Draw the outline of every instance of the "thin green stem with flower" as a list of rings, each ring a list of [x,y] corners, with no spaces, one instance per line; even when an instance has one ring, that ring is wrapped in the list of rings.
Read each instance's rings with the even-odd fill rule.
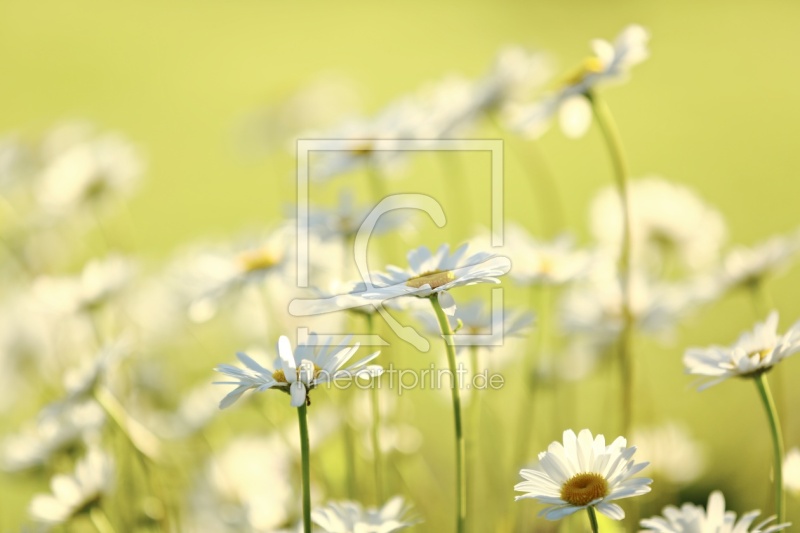
[[[592,533],[599,533],[599,527],[594,506],[589,506],[587,510],[589,517],[590,525]]]
[[[621,310],[623,322],[618,345],[618,353],[622,385],[621,390],[621,405],[623,434],[628,434],[632,423],[633,362],[630,351],[631,337],[633,330],[633,313],[631,307],[631,221],[628,182],[629,171],[619,132],[609,108],[596,94],[587,91],[586,96],[590,102],[596,119],[604,138],[614,168],[615,180],[622,208],[623,232],[619,263],[621,294]]]
[[[310,487],[310,463],[309,440],[307,420],[307,406],[304,404],[298,407],[298,415],[300,436],[301,452],[302,476],[302,497],[303,519],[303,529],[304,533],[311,533],[311,510]]]
[[[456,484],[456,533],[464,533],[466,529],[466,518],[467,514],[466,497],[467,491],[466,450],[461,413],[461,403],[459,387],[456,381],[458,375],[456,361],[455,347],[451,341],[453,334],[448,318],[441,306],[438,299],[438,294],[434,294],[429,298],[437,318],[440,330],[444,338],[449,368],[452,378],[451,388],[455,428]]]
[[[785,498],[783,486],[782,463],[784,455],[783,448],[783,441],[781,429],[777,411],[765,373],[761,372],[754,379],[765,409],[769,424],[772,438],[774,457],[774,471],[775,509],[778,524],[784,522],[785,514]]]
[[[380,430],[380,409],[379,396],[380,388],[378,380],[381,378],[379,376],[374,378],[371,390],[371,408],[372,414],[371,443],[373,450],[373,469],[376,494],[375,495],[377,505],[382,504],[384,500],[383,489],[384,484],[383,479],[383,465],[379,434]],[[373,323],[373,314],[367,313],[366,315],[368,336],[372,336],[374,328]]]

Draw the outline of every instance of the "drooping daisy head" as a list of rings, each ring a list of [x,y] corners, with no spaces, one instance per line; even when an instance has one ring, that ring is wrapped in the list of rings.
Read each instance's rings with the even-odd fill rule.
[[[771,533],[789,528],[790,523],[767,525],[776,518],[770,517],[754,526],[751,525],[759,515],[759,511],[746,512],[737,523],[735,511],[725,511],[725,500],[721,491],[714,491],[709,495],[707,509],[690,503],[685,503],[679,508],[672,506],[668,506],[663,509],[663,516],[658,516],[643,520],[639,522],[646,532],[669,533]]]
[[[375,352],[344,369],[345,364],[357,351],[359,344],[348,346],[350,336],[333,345],[331,339],[321,343],[313,333],[305,344],[299,344],[293,350],[287,337],[281,335],[277,347],[278,356],[274,371],[268,370],[244,353],[238,353],[237,357],[246,367],[242,368],[226,364],[219,365],[215,370],[235,379],[236,381],[214,382],[218,384],[236,385],[236,388],[223,398],[219,408],[225,408],[233,404],[247,391],[253,389],[259,392],[269,389],[278,389],[291,395],[291,406],[296,407],[310,403],[308,393],[313,389],[327,383],[339,384],[357,377],[375,377],[383,371],[380,366],[367,364],[378,356],[380,352]]]
[[[649,464],[645,462],[637,463],[632,459],[637,447],[628,447],[626,439],[620,436],[607,446],[603,435],[593,436],[587,428],[576,435],[571,429],[563,432],[563,442],[552,442],[546,451],[539,454],[537,464],[531,469],[524,469],[519,472],[525,480],[515,486],[515,490],[526,493],[515,499],[532,498],[549,505],[539,513],[549,520],[557,520],[591,506],[613,520],[621,520],[625,515],[624,511],[612,501],[644,494],[650,491],[651,478],[633,477]]]
[[[312,513],[312,521],[324,531],[328,533],[392,533],[416,525],[420,521],[411,517],[411,506],[401,496],[395,496],[388,501],[380,508],[365,508],[357,502],[347,501],[330,503],[323,507],[315,509]]]
[[[613,44],[601,39],[591,41],[593,54],[582,62],[578,69],[565,78],[561,86],[540,100],[531,104],[510,107],[506,113],[512,129],[530,137],[538,137],[546,131],[554,115],[558,115],[561,128],[568,137],[580,137],[587,131],[591,121],[591,107],[587,97],[596,86],[606,83],[624,81],[632,67],[644,61],[649,55],[647,44],[649,40],[649,34],[642,26],[632,25],[625,28],[615,40]]]
[[[497,277],[506,273],[510,268],[509,258],[481,252],[466,256],[467,244],[462,245],[451,254],[449,245],[443,244],[434,252],[423,246],[409,252],[407,256],[409,266],[405,269],[393,266],[387,267],[387,272],[375,274],[376,284],[368,288],[361,296],[369,300],[385,300],[402,296],[413,296],[421,298],[437,297],[442,307],[451,315],[455,312],[455,302],[447,291],[457,287],[485,283],[500,283]]]
[[[700,390],[710,387],[731,377],[755,377],[769,370],[783,359],[800,350],[800,321],[796,323],[782,336],[777,333],[778,313],[773,310],[764,322],[756,324],[752,331],[743,333],[733,345],[725,347],[721,346],[713,346],[706,348],[690,348],[685,352],[683,360],[687,373],[714,378],[700,386]]]

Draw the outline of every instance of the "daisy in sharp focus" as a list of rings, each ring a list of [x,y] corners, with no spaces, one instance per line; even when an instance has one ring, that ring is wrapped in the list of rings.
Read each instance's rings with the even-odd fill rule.
[[[358,377],[374,377],[383,372],[380,366],[367,364],[378,356],[380,352],[374,352],[347,368],[342,367],[359,349],[359,344],[348,346],[349,337],[334,346],[329,338],[326,343],[318,343],[316,335],[312,334],[306,344],[300,344],[293,350],[287,336],[281,336],[277,346],[278,356],[274,372],[267,369],[242,352],[236,355],[246,368],[241,368],[226,364],[219,365],[215,370],[235,379],[237,381],[220,381],[215,384],[237,385],[220,403],[220,408],[226,408],[234,403],[247,391],[253,389],[259,392],[269,389],[276,389],[290,394],[292,407],[297,407],[311,404],[307,394],[313,389],[327,383],[340,382]]]
[[[752,331],[743,333],[733,345],[725,347],[721,346],[713,346],[706,348],[689,348],[683,357],[686,373],[714,378],[700,386],[700,390],[706,389],[731,377],[755,377],[768,371],[779,362],[800,350],[800,321],[796,322],[783,336],[777,333],[778,313],[774,310],[764,322],[756,324]]]
[[[509,258],[481,252],[466,256],[467,244],[462,245],[451,254],[449,245],[443,244],[433,254],[427,247],[423,246],[409,252],[407,256],[409,267],[405,269],[393,266],[387,267],[387,272],[374,274],[378,282],[374,285],[368,284],[366,290],[360,295],[366,300],[386,300],[402,296],[412,296],[420,298],[436,297],[447,314],[453,315],[456,305],[454,299],[447,291],[455,287],[486,283],[499,283],[498,277],[508,272],[511,266]]]
[[[563,442],[552,442],[547,451],[539,453],[538,462],[532,469],[521,469],[520,474],[526,480],[515,485],[515,490],[526,493],[515,499],[533,498],[549,506],[539,513],[549,520],[557,520],[586,508],[594,519],[594,509],[614,520],[622,520],[625,516],[624,511],[612,501],[644,494],[650,491],[651,478],[633,477],[649,463],[635,463],[633,459],[636,447],[628,447],[626,439],[620,436],[607,446],[603,435],[593,436],[587,428],[576,435],[571,429],[563,432]]]
[[[360,503],[351,501],[337,502],[332,502],[323,507],[315,509],[312,513],[312,519],[314,523],[327,533],[392,533],[412,526],[420,521],[410,517],[411,507],[402,497],[396,495],[379,508],[364,508]]]
[[[644,528],[643,532],[669,533],[771,533],[789,528],[790,523],[768,525],[775,517],[767,518],[750,529],[753,523],[760,513],[759,511],[752,511],[744,514],[737,523],[735,512],[725,510],[725,500],[721,491],[714,491],[709,495],[707,509],[690,503],[685,503],[679,508],[670,505],[663,509],[663,516],[658,516],[643,520],[639,523]]]
[[[631,68],[645,60],[650,55],[647,46],[649,35],[645,29],[637,25],[630,25],[623,30],[613,43],[598,39],[591,41],[593,55],[587,58],[575,73],[567,78],[559,89],[547,95],[541,100],[532,104],[510,107],[507,114],[512,129],[532,138],[538,137],[546,131],[553,117],[557,114],[562,131],[569,137],[576,138],[582,136],[591,124],[592,113],[591,106],[587,97],[596,86],[610,82],[625,80]]]

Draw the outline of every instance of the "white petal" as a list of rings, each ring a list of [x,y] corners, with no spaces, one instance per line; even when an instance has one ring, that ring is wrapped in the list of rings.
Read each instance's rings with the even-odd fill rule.
[[[568,98],[562,102],[559,111],[559,123],[562,130],[567,137],[572,138],[578,138],[584,135],[588,129],[591,123],[591,107],[587,99],[582,95],[576,95]]]

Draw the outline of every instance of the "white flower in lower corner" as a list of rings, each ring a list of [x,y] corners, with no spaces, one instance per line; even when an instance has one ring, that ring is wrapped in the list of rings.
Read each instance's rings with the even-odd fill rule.
[[[72,517],[91,508],[99,503],[103,496],[110,492],[113,482],[113,464],[111,458],[99,449],[91,448],[83,459],[77,462],[74,474],[68,475],[59,474],[53,477],[51,481],[52,494],[41,494],[34,496],[29,507],[30,515],[34,520],[51,524],[57,524],[64,523]]]
[[[796,322],[783,336],[777,333],[778,313],[774,310],[764,322],[756,324],[752,331],[743,333],[733,345],[725,347],[713,346],[706,348],[688,348],[683,359],[687,374],[707,376],[714,378],[701,386],[700,391],[732,377],[754,377],[769,370],[782,360],[800,350],[800,321]]]
[[[393,266],[386,267],[388,272],[376,274],[377,286],[368,286],[361,296],[366,300],[386,300],[402,296],[413,296],[421,298],[428,298],[435,295],[446,312],[451,316],[455,311],[455,302],[447,291],[452,288],[483,283],[500,283],[497,277],[507,273],[511,266],[509,258],[481,252],[466,256],[467,244],[462,245],[451,254],[449,245],[443,244],[433,254],[427,247],[422,246],[409,252],[407,256],[409,267],[405,269]]]
[[[312,521],[328,533],[392,533],[409,527],[418,523],[418,520],[409,517],[412,507],[400,496],[394,496],[380,508],[372,508],[364,509],[360,503],[350,501],[333,502],[324,507],[315,509],[312,513]]]
[[[216,382],[216,384],[236,385],[236,388],[223,398],[219,408],[225,408],[236,402],[247,391],[254,388],[258,393],[268,389],[278,389],[291,395],[291,406],[296,407],[310,403],[308,393],[313,389],[327,383],[338,383],[358,377],[372,377],[382,374],[382,369],[379,365],[366,365],[378,356],[380,352],[374,352],[347,368],[342,367],[354,355],[360,345],[348,346],[349,336],[336,345],[331,345],[332,338],[323,343],[317,341],[317,335],[311,334],[306,344],[298,344],[294,351],[287,337],[281,335],[277,347],[278,356],[275,363],[275,371],[267,370],[243,352],[236,355],[247,368],[241,368],[226,364],[220,365],[214,369],[237,380]]]
[[[752,524],[761,512],[753,511],[744,514],[737,523],[734,511],[725,511],[725,500],[721,491],[715,491],[710,494],[706,511],[703,507],[688,503],[683,504],[680,509],[674,506],[668,506],[663,509],[663,516],[658,516],[643,520],[640,523],[645,532],[670,533],[771,533],[788,528],[791,524],[775,524],[768,526],[776,517],[770,517],[751,528]]]
[[[633,477],[649,463],[635,463],[633,459],[636,447],[628,447],[626,439],[620,436],[607,446],[603,434],[593,438],[589,429],[584,429],[577,436],[571,429],[563,432],[563,442],[552,442],[547,451],[539,453],[538,462],[532,469],[521,469],[520,474],[526,480],[515,485],[515,491],[526,492],[515,500],[532,498],[549,505],[539,513],[549,520],[556,520],[593,506],[597,511],[614,520],[621,520],[625,515],[624,511],[611,501],[645,494],[650,491],[651,478]]]

